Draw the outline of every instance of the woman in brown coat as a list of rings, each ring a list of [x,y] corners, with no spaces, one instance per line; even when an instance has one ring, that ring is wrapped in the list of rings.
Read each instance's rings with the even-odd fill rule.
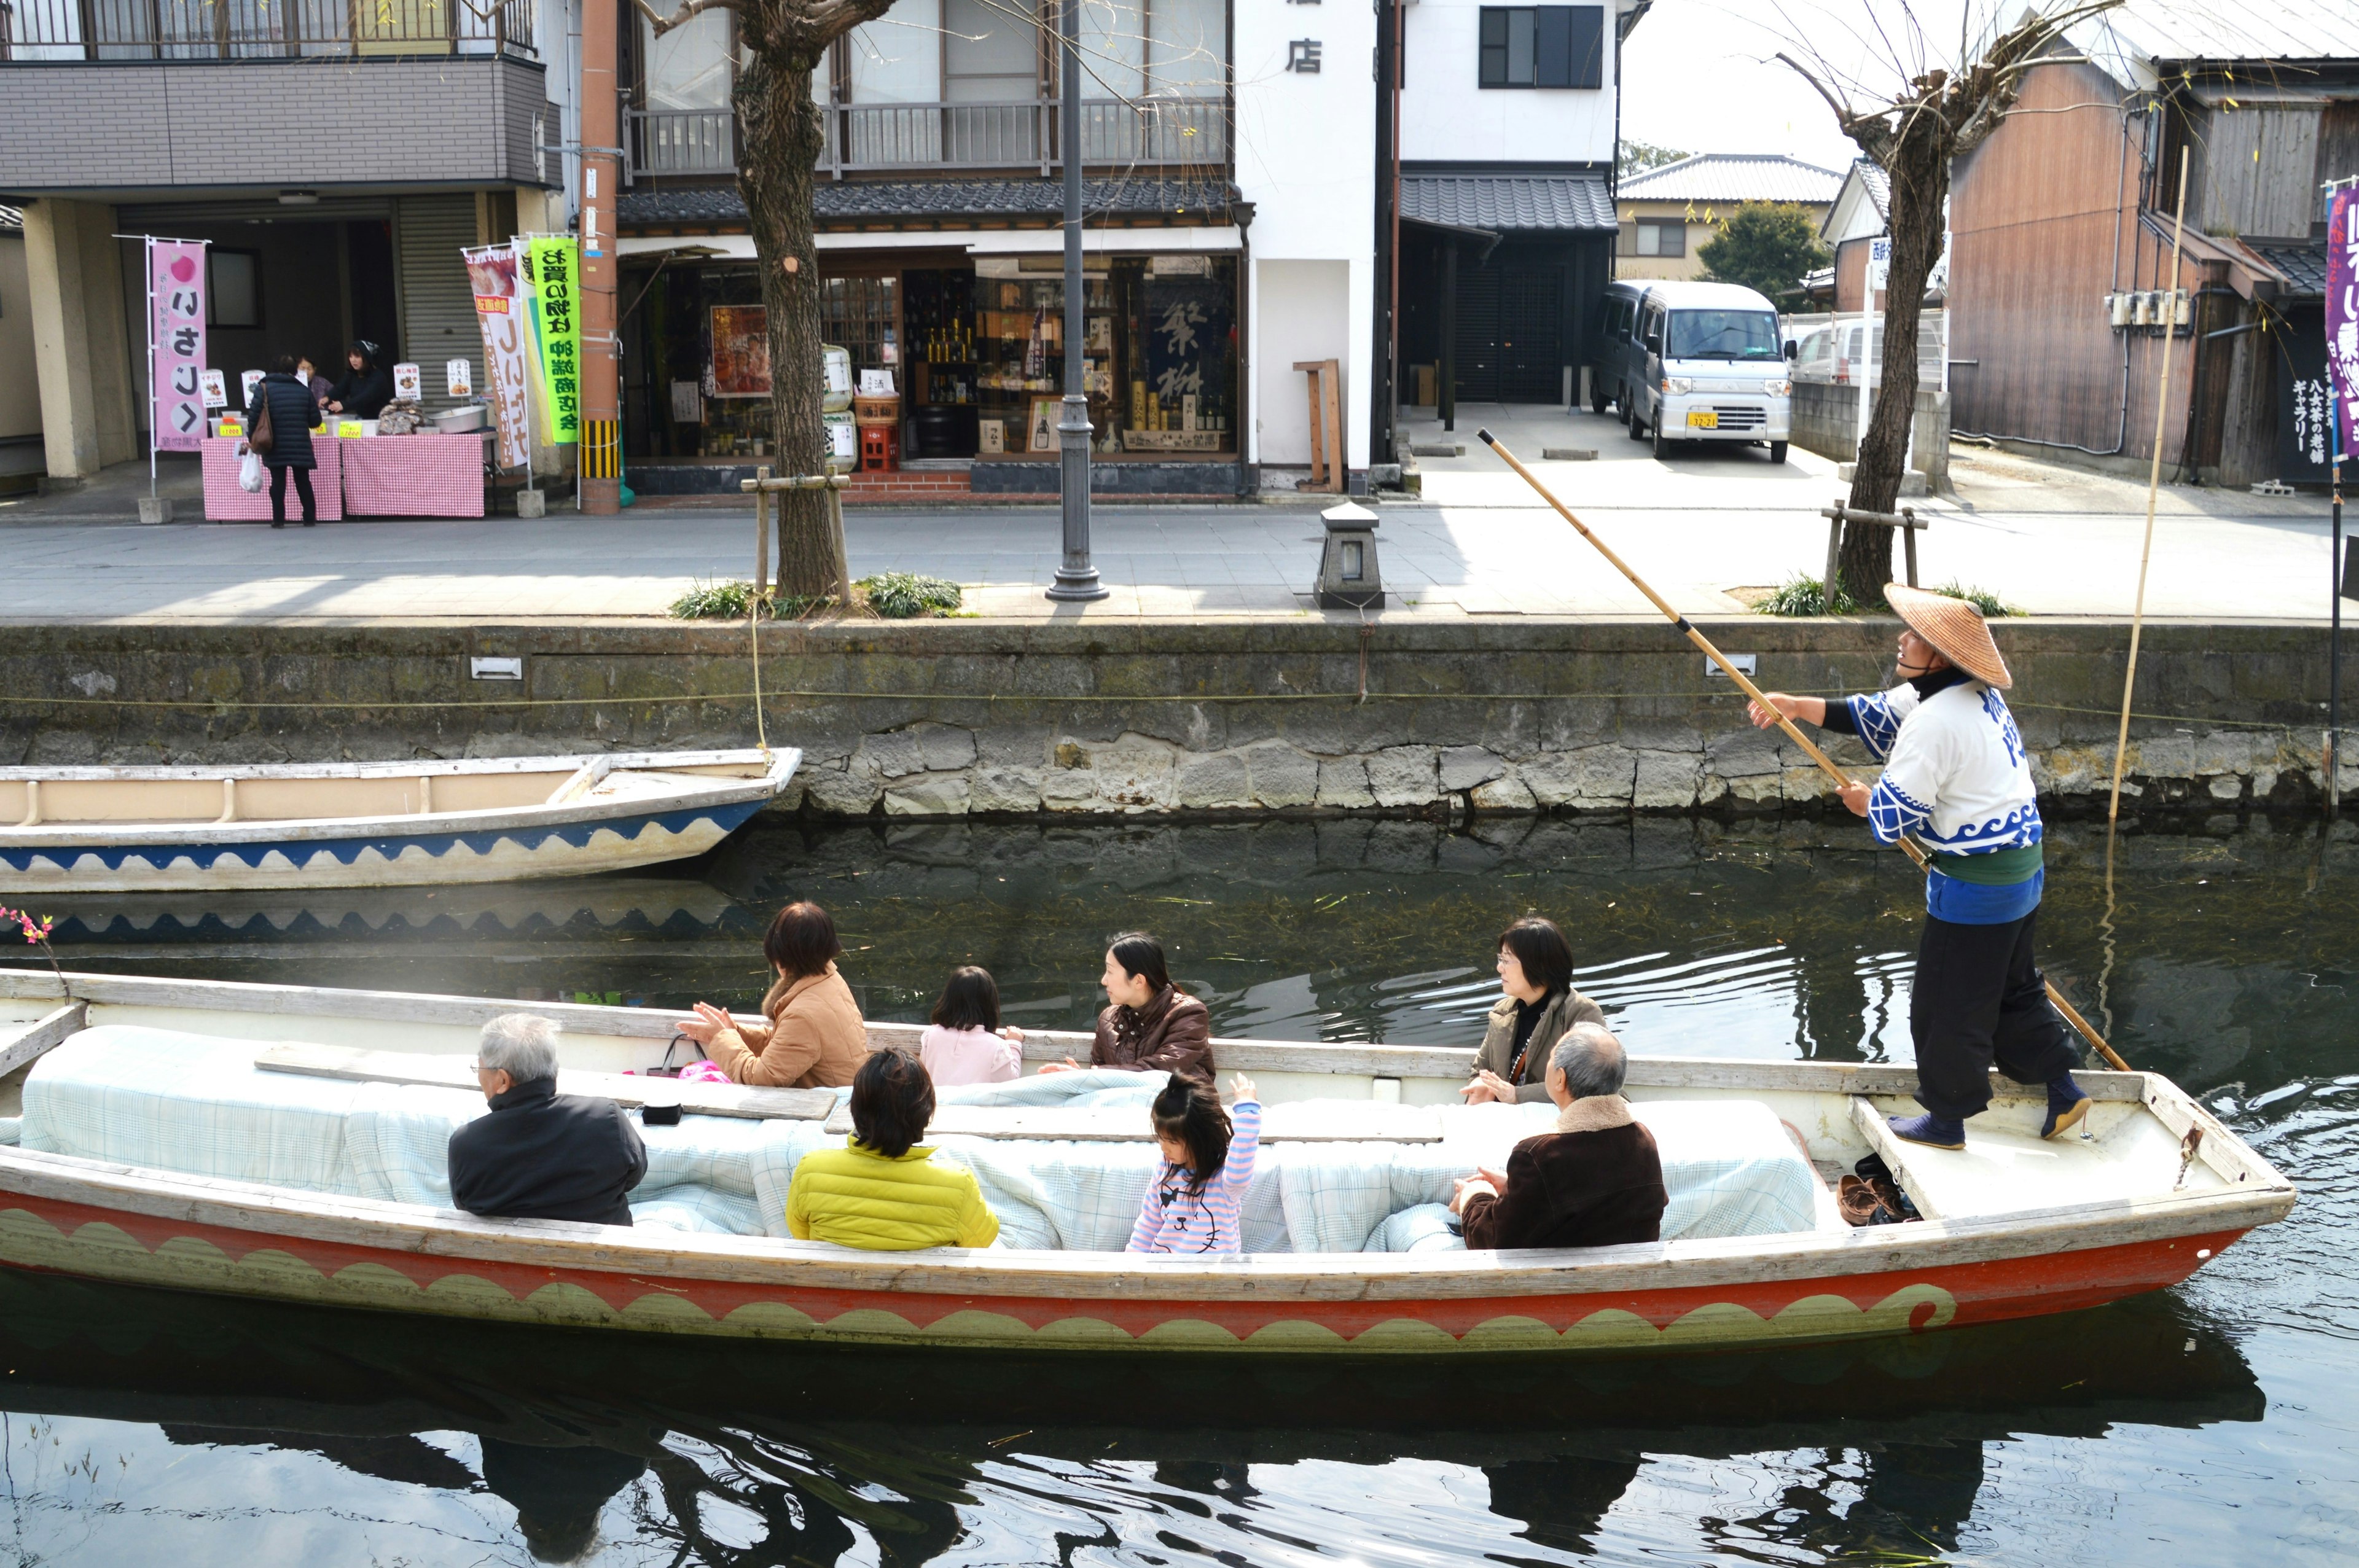
[[[1165,954],[1152,935],[1135,931],[1118,935],[1110,943],[1101,980],[1110,1002],[1098,1017],[1089,1066],[1176,1073],[1211,1085],[1214,1077],[1208,1011],[1201,1001],[1179,990],[1169,979]],[[1043,1071],[1074,1070],[1082,1065],[1069,1057],[1064,1063],[1044,1065]]]
[[[1572,989],[1573,956],[1568,941],[1552,922],[1536,915],[1516,921],[1498,937],[1497,968],[1504,995],[1489,1014],[1485,1036],[1476,1054],[1474,1076],[1462,1091],[1471,1105],[1496,1101],[1528,1103],[1547,1099],[1546,1073],[1550,1053],[1575,1023],[1605,1024],[1605,1016],[1596,1003]]]
[[[833,962],[842,950],[831,917],[816,903],[799,901],[782,909],[765,935],[764,952],[777,977],[763,1002],[763,1021],[739,1022],[727,1011],[699,1001],[694,1017],[679,1026],[735,1084],[776,1087],[828,1087],[850,1085],[868,1053],[864,1024],[855,1000]]]

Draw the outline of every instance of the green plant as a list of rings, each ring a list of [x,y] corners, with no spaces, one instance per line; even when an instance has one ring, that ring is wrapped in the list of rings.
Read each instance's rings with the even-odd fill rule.
[[[669,613],[676,619],[744,619],[758,594],[767,607],[769,598],[748,582],[733,580],[699,583],[672,602]],[[768,606],[773,614],[776,607]]]
[[[963,594],[959,585],[940,579],[901,572],[887,572],[859,579],[853,586],[864,594],[871,608],[883,618],[898,619],[945,615],[960,607]]]
[[[1789,618],[1856,613],[1863,608],[1838,584],[1834,604],[1831,611],[1826,604],[1823,579],[1797,573],[1755,607],[1756,613]]]
[[[1816,227],[1805,210],[1786,204],[1750,202],[1741,204],[1721,227],[1717,235],[1701,247],[1697,254],[1713,280],[1745,286],[1774,299],[1795,292],[1805,274],[1828,264],[1832,257],[1819,239]]]
[[[1986,619],[2022,615],[2024,611],[2001,600],[1996,594],[1978,587],[1964,586],[1954,579],[1931,590],[1936,593],[1961,600],[1974,605]]]

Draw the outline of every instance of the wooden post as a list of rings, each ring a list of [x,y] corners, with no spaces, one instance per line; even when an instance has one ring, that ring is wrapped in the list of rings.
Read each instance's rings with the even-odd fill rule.
[[[1296,370],[1307,373],[1310,464],[1309,485],[1314,489],[1324,488],[1327,479],[1324,464],[1324,440],[1322,427],[1322,400],[1321,393],[1319,362],[1306,362],[1296,364]]]
[[[842,513],[842,491],[844,481],[838,476],[829,475],[826,481],[839,607],[848,611],[853,603],[853,584],[849,576],[848,557]]]
[[[1918,530],[1913,509],[1902,508],[1901,516],[1907,520],[1907,525],[1901,530],[1905,546],[1907,582],[1911,589],[1919,587],[1919,577],[1917,535]]]
[[[767,489],[758,484],[755,491],[756,503],[756,556],[751,585],[754,591],[757,596],[768,583],[768,522],[769,505]],[[771,477],[771,470],[766,465],[756,468],[757,481],[766,481]]]
[[[1327,462],[1330,492],[1341,495],[1348,490],[1348,438],[1343,418],[1340,367],[1339,361],[1331,359],[1322,362],[1321,383],[1323,386],[1326,406],[1326,428],[1329,445]]]
[[[1846,503],[1839,498],[1828,514],[1830,520],[1830,531],[1823,578],[1822,611],[1832,615],[1836,599],[1840,550]]]

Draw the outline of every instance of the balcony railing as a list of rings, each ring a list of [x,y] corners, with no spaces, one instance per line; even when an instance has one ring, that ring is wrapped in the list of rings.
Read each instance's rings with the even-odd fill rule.
[[[533,0],[0,0],[0,62],[21,63],[95,60],[193,60],[473,55],[535,56]]]
[[[1053,102],[1025,103],[834,104],[822,109],[827,138],[816,167],[827,176],[902,170],[1005,170],[1031,168],[1045,175],[1062,167],[1060,106]],[[1227,101],[1220,98],[1152,98],[1136,102],[1086,102],[1081,106],[1083,162],[1090,166],[1225,166],[1229,159]],[[661,176],[723,176],[734,173],[737,146],[734,112],[726,110],[632,110],[625,139],[629,178]]]

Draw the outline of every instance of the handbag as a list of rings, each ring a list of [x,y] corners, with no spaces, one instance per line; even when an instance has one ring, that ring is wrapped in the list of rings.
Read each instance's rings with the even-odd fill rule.
[[[274,430],[271,417],[269,395],[266,386],[258,388],[261,394],[259,413],[254,421],[247,438],[247,445],[252,452],[260,453],[271,450],[274,443]]]
[[[259,493],[266,485],[265,469],[259,456],[248,447],[245,449],[239,470],[238,481],[241,490],[249,494]]]

